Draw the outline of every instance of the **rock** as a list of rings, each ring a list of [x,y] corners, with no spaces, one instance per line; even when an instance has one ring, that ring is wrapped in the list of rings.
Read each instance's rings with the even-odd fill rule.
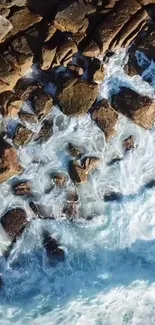
[[[27,144],[31,139],[33,135],[33,131],[30,131],[32,130],[26,128],[25,126],[19,125],[17,128],[14,136],[13,139],[14,144],[18,146],[23,146]]]
[[[9,16],[10,12],[10,8],[6,8],[2,7],[1,6],[0,4],[0,15],[6,18]]]
[[[142,75],[143,69],[139,66],[136,56],[135,57],[134,53],[131,53],[130,52],[128,61],[124,69],[125,73],[132,77],[133,76],[138,75]]]
[[[82,55],[86,56],[87,57],[92,57],[90,58],[98,57],[100,55],[101,51],[99,47],[95,41],[94,40],[90,40],[86,46],[85,47],[82,53]]]
[[[102,83],[104,81],[105,75],[105,70],[103,64],[101,64],[99,68],[99,69],[96,70],[93,76],[93,81],[97,83]]]
[[[118,201],[119,203],[122,199],[122,194],[118,192],[119,193],[115,192],[108,192],[110,193],[106,193],[104,196],[104,201],[107,202]]]
[[[83,80],[73,79],[74,80],[70,81],[68,85],[64,88],[62,90],[57,97],[58,101],[58,104],[62,110],[64,114],[73,116],[77,116],[86,114],[91,107],[92,105],[95,101],[97,97],[98,91],[98,86],[93,84],[90,84]]]
[[[155,104],[152,99],[146,96],[143,96],[139,94],[131,89],[125,87],[121,87],[119,93],[117,94],[113,94],[111,100],[112,107],[118,112],[126,116],[131,119],[137,124],[141,126],[146,129],[151,129],[155,120]]]
[[[116,133],[116,125],[118,121],[118,115],[112,108],[108,100],[104,99],[98,103],[94,110],[92,114],[92,118],[96,123],[100,129],[104,132],[107,141],[109,141]]]
[[[6,8],[11,8],[13,6],[19,6],[20,7],[25,5],[26,4],[26,0],[1,0],[1,5]]]
[[[66,202],[64,207],[63,208],[62,213],[62,217],[64,217],[70,220],[70,221],[76,218],[77,218],[78,214],[78,207],[76,203],[77,202]]]
[[[37,23],[41,21],[42,17],[33,13],[26,7],[14,12],[9,19],[10,23],[13,27],[9,33],[7,34],[7,38],[9,38],[19,33],[19,32],[27,30],[27,29],[33,25],[33,26]]]
[[[130,151],[128,150],[134,149],[134,139],[132,135],[130,136],[126,139],[123,141],[123,147],[125,150],[126,151]]]
[[[21,166],[18,161],[16,150],[12,147],[6,142],[1,138],[0,141],[0,183],[1,183],[8,180],[10,177],[21,174],[23,172],[23,168]]]
[[[40,141],[38,142],[41,143],[45,142],[52,136],[53,132],[53,121],[51,120],[44,120],[42,124],[42,125],[41,129],[37,135],[34,140],[36,141]]]
[[[11,242],[15,237],[19,236],[23,232],[25,228],[28,224],[26,212],[23,209],[19,208],[15,208],[6,212],[1,218],[1,224],[3,228],[7,234],[10,238]]]
[[[20,196],[27,195],[25,196],[30,196],[31,194],[31,190],[30,183],[28,182],[19,182],[15,184],[12,187],[12,188],[14,195]]]
[[[53,36],[55,33],[57,29],[56,28],[53,24],[49,23],[48,26],[48,30],[47,35],[44,41],[44,42],[48,42]]]
[[[36,115],[32,114],[22,111],[21,110],[18,114],[19,118],[24,122],[33,123],[37,123],[38,121],[38,119]]]
[[[69,5],[66,7],[64,7],[64,9],[58,8],[58,12],[56,16],[55,15],[54,26],[62,32],[67,32],[76,33],[80,31],[83,28],[85,16],[86,16],[86,7],[82,1],[80,3],[74,2]]]
[[[37,116],[39,121],[40,121],[50,112],[53,107],[53,101],[49,94],[48,94],[41,89],[42,88],[37,88],[37,89],[33,91],[30,95],[29,99],[31,102],[33,110]]]
[[[28,69],[32,66],[33,62],[33,54],[31,49],[25,36],[21,36],[23,37],[19,37],[13,40],[11,44],[13,49],[13,52],[15,56],[18,63],[18,68],[20,76],[21,77],[26,73]]]
[[[86,170],[81,166],[80,166],[76,160],[75,161],[71,161],[69,164],[69,174],[72,181],[76,184],[78,184],[86,182],[88,177]]]
[[[95,157],[86,157],[82,160],[82,164],[81,164],[86,174],[90,173],[91,172],[97,168],[98,168],[101,162],[99,158]]]
[[[63,64],[66,67],[68,63],[72,58],[73,56],[78,50],[76,43],[69,37],[70,38],[65,39],[62,41],[61,42],[57,49],[54,61],[54,65],[52,66],[59,66]]]
[[[145,32],[146,33],[142,36],[144,37],[139,37],[137,41],[135,47],[136,52],[137,50],[144,53],[149,59],[155,59],[155,30],[151,31]]]
[[[79,76],[83,75],[84,72],[82,67],[81,67],[77,65],[71,64],[73,63],[68,63],[67,68],[75,74],[75,76]]]
[[[141,25],[143,26],[148,16],[146,11],[142,9],[138,1],[134,0],[129,1],[125,0],[123,1],[117,1],[113,10],[109,14],[105,16],[103,22],[100,23],[98,27],[98,41],[100,44],[100,48],[102,49],[102,53],[105,53],[109,49],[114,48],[119,45],[120,47],[125,44],[128,46],[139,31]]]
[[[0,16],[0,42],[2,42],[7,34],[11,31],[13,27],[9,20],[2,16]]]
[[[66,182],[67,182],[66,176],[60,173],[56,174],[53,176],[53,179],[56,185],[61,188],[66,186]]]
[[[77,202],[79,199],[78,195],[75,189],[75,191],[72,190],[71,192],[71,190],[67,192],[66,197],[66,201],[69,202]]]
[[[52,49],[48,46],[49,47],[45,46],[42,49],[42,63],[40,65],[41,70],[45,71],[46,70],[50,69],[50,67],[51,67],[55,57],[56,53],[57,47],[52,48]]]
[[[37,205],[32,201],[30,201],[29,204],[29,206],[33,212],[37,217],[42,218],[40,213],[38,205]]]
[[[1,114],[5,117],[13,118],[16,117],[22,106],[22,101],[11,91],[6,91],[0,94],[0,110]]]
[[[59,261],[59,262],[63,262],[65,258],[65,256],[64,252],[59,246],[58,241],[57,243],[56,239],[52,238],[49,233],[44,231],[43,236],[43,246],[46,250],[46,252],[48,256],[48,258],[52,261],[53,259]]]
[[[28,7],[31,11],[36,13],[44,17],[47,15],[49,16],[49,15],[53,16],[53,14],[55,15],[57,9],[57,5],[62,1],[60,0],[45,0],[47,1],[41,0],[27,0],[27,5]]]
[[[79,157],[80,159],[82,154],[83,154],[81,150],[73,145],[72,143],[68,143],[68,145],[67,149],[69,153],[72,157],[75,157],[79,159]]]

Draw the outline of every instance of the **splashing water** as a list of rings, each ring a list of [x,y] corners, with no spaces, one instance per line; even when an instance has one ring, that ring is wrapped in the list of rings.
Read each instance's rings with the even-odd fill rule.
[[[34,192],[38,201],[44,208],[47,214],[53,213],[57,220],[34,220],[14,247],[7,263],[1,254],[0,261],[0,271],[3,276],[4,285],[0,294],[0,325],[38,325],[42,324],[51,325],[131,325],[155,324],[155,278],[154,274],[155,264],[155,187],[147,185],[155,178],[155,128],[149,131],[140,128],[124,117],[120,117],[117,129],[117,136],[107,144],[103,133],[91,119],[89,115],[77,118],[71,118],[64,116],[56,106],[51,114],[54,120],[54,132],[49,141],[41,145],[32,142],[18,152],[21,163],[25,169],[24,175],[18,178],[30,180]],[[49,183],[48,173],[54,170],[66,172],[69,159],[66,149],[66,144],[70,139],[84,149],[84,154],[95,155],[101,159],[101,164],[98,170],[91,174],[87,183],[78,187],[78,193],[86,216],[93,216],[92,220],[87,221],[83,218],[71,223],[59,217],[64,199],[64,190],[53,189],[49,194],[45,194],[45,190]],[[126,54],[122,52],[113,56],[107,66],[107,78],[101,86],[100,98],[109,98],[111,91],[117,91],[121,85],[126,85],[142,94],[155,98],[154,88],[137,76],[131,78],[124,73],[123,65],[126,61]],[[41,245],[41,233],[43,228],[47,229],[53,237],[59,240],[65,252],[66,260],[52,268],[49,264],[45,252]],[[7,207],[25,207],[29,219],[33,219],[33,213],[30,209],[28,203],[21,198],[13,196],[10,189],[10,182],[0,185],[0,214],[2,215]],[[135,150],[131,151],[124,155],[122,141],[132,134],[135,138]],[[113,191],[122,195],[122,199],[111,202],[104,202],[103,197],[108,191]],[[7,242],[1,230],[0,237],[0,247],[2,252]],[[107,164],[115,157],[124,157],[119,161],[112,165]],[[34,164],[33,160],[44,161],[43,165]],[[68,187],[73,188],[72,182],[68,179]]]

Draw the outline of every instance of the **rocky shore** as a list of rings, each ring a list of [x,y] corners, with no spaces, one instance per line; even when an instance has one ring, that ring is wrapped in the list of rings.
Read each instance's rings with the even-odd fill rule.
[[[49,140],[53,133],[53,122],[49,115],[56,104],[66,116],[76,117],[88,114],[104,134],[108,143],[116,134],[118,120],[121,115],[125,116],[144,129],[152,129],[155,119],[155,104],[153,99],[147,96],[142,96],[138,92],[123,85],[114,93],[109,94],[109,98],[99,100],[98,96],[101,84],[106,77],[105,65],[115,52],[124,48],[128,53],[128,60],[123,69],[128,76],[140,75],[147,82],[151,84],[154,76],[150,79],[143,73],[155,58],[155,0],[76,0],[68,1],[54,0],[0,0],[0,103],[1,125],[0,150],[0,183],[6,182],[15,176],[16,181],[12,183],[12,192],[14,196],[19,196],[28,201],[34,218],[46,219],[35,200],[35,196],[31,188],[30,179],[18,180],[18,175],[22,175],[24,168],[21,164],[18,149],[25,146],[31,141],[41,144]],[[67,174],[57,172],[51,174],[51,187],[46,190],[50,191],[55,187],[66,189],[66,200],[62,210],[62,215],[72,221],[79,215],[80,205],[77,188],[82,183],[87,182],[89,175],[95,171],[100,164],[100,157],[84,156],[82,149],[70,142],[66,144],[66,150],[70,157]],[[23,207],[9,208],[1,217],[1,225],[7,234],[11,243],[9,249],[30,223]],[[42,243],[50,260],[64,261],[65,253],[55,238],[50,237],[49,232],[43,232]],[[129,150],[134,150],[134,138],[132,134],[122,143],[125,153]],[[16,126],[10,136],[7,126],[10,121],[16,122]],[[74,185],[74,192],[69,192],[67,188],[68,177]],[[143,64],[138,60],[137,52],[143,53],[146,59]],[[41,123],[40,132],[33,131],[30,126]],[[115,193],[107,193],[104,199],[106,201],[116,197]],[[26,104],[30,107],[30,111],[25,109]],[[54,218],[53,214],[48,218]]]

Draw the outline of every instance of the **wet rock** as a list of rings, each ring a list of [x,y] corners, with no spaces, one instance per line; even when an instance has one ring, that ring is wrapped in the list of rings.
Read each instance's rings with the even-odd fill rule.
[[[78,195],[75,189],[75,192],[73,189],[71,192],[71,190],[67,192],[66,197],[66,201],[69,202],[77,202],[79,199]]]
[[[94,57],[98,57],[100,55],[101,51],[98,45],[94,40],[90,40],[86,46],[85,47],[82,53],[84,56],[94,58]]]
[[[124,159],[121,157],[116,157],[114,158],[107,163],[107,166],[111,166],[117,163],[118,163]]]
[[[73,79],[74,80],[70,81],[66,87],[64,87],[57,97],[58,101],[58,104],[62,110],[64,114],[68,115],[77,116],[86,114],[91,107],[94,102],[95,102],[98,92],[98,86],[93,84],[90,84],[83,80]]]
[[[86,170],[81,166],[79,164],[76,160],[69,162],[69,174],[72,181],[76,184],[78,184],[86,182],[88,177]]]
[[[155,30],[151,31],[151,32],[149,31],[144,33],[143,37],[139,37],[136,43],[135,48],[137,50],[144,53],[147,57],[151,59],[155,59]]]
[[[103,64],[101,64],[99,68],[99,69],[96,70],[93,76],[93,81],[97,83],[102,83],[104,81],[105,75],[105,70]]]
[[[97,168],[98,168],[101,162],[99,158],[95,157],[85,157],[82,161],[81,165],[82,165],[83,168],[87,174],[91,172]]]
[[[75,157],[79,159],[82,155],[83,154],[82,151],[71,143],[68,143],[67,149],[69,153],[72,157]]]
[[[50,112],[53,107],[53,101],[49,94],[48,94],[41,89],[39,88],[35,89],[30,95],[29,99],[31,102],[33,110],[38,117],[39,122],[40,121]]]
[[[71,202],[67,201],[65,204],[65,206],[63,208],[62,213],[62,217],[64,217],[70,220],[70,221],[78,217],[78,208],[77,203],[73,201]]]
[[[31,139],[33,135],[33,131],[32,131],[29,129],[28,129],[24,126],[19,125],[17,128],[14,136],[13,139],[14,144],[18,146],[23,146],[27,144]]]
[[[7,91],[0,94],[0,110],[1,114],[5,117],[13,118],[16,117],[22,106],[22,102],[14,93],[10,91]]]
[[[125,73],[132,77],[133,76],[137,75],[141,75],[143,71],[143,70],[139,65],[135,55],[133,54],[135,53],[130,53],[128,61],[124,69]]]
[[[64,252],[59,246],[59,244],[56,239],[52,238],[48,232],[44,232],[43,235],[43,246],[46,250],[47,255],[50,260],[56,260],[60,262],[63,262],[65,258],[65,256]]]
[[[29,207],[31,208],[33,212],[37,217],[41,218],[41,217],[38,205],[37,205],[32,201],[29,202]]]
[[[53,121],[51,120],[44,120],[42,124],[41,130],[40,130],[38,134],[35,138],[34,140],[39,142],[40,143],[46,142],[52,135],[53,133]]]
[[[77,65],[75,65],[71,63],[70,62],[67,66],[67,68],[75,74],[75,76],[79,76],[83,75],[84,72],[82,67],[81,67]]]
[[[28,224],[26,212],[22,209],[20,208],[16,208],[8,211],[1,217],[1,224],[3,228],[7,234],[10,238],[11,241],[16,237],[20,235]]]
[[[22,111],[21,110],[18,114],[18,115],[21,120],[21,121],[31,123],[37,123],[38,121],[38,119],[36,115],[32,114]]]
[[[113,94],[112,97],[111,103],[113,108],[118,112],[126,116],[131,119],[137,124],[141,126],[146,129],[151,129],[155,120],[155,104],[152,99],[146,96],[143,96],[139,94],[131,89],[125,87],[121,87],[119,93],[117,94]]]
[[[0,16],[0,42],[2,42],[8,33],[12,30],[13,26],[12,25],[8,19],[2,16]]]
[[[134,139],[132,135],[130,136],[126,139],[123,141],[123,147],[125,150],[126,151],[130,151],[128,150],[134,149]]]
[[[104,200],[105,202],[120,201],[122,200],[122,194],[120,193],[112,192],[108,192],[110,193],[106,193],[104,196]]]
[[[39,15],[37,15],[30,11],[28,11],[30,10],[26,7],[14,12],[9,19],[11,24],[13,27],[9,33],[7,34],[7,38],[11,37],[19,33],[19,32],[27,30],[27,29],[33,25],[33,26],[37,23],[42,19]]]
[[[62,32],[67,32],[76,33],[80,31],[83,27],[86,14],[86,7],[82,1],[78,3],[76,2],[74,2],[72,3],[63,9],[61,7],[60,10],[55,17],[54,24],[58,30],[59,29]]]
[[[23,172],[23,168],[21,166],[18,161],[16,150],[7,143],[1,138],[0,141],[0,183],[1,183],[9,179],[10,177],[21,174]]]
[[[48,46],[44,46],[42,49],[42,63],[40,65],[41,70],[45,71],[49,69],[51,68],[49,67],[51,67],[55,57],[56,53],[57,47],[51,48]]]
[[[100,129],[104,132],[107,141],[109,141],[116,133],[116,125],[118,121],[118,115],[113,109],[108,101],[109,100],[104,99],[98,103],[94,110],[92,114],[92,118],[96,123]]]
[[[76,43],[71,38],[71,37],[66,38],[68,39],[64,39],[58,47],[56,53],[54,61],[54,65],[52,66],[59,66],[63,64],[66,67],[68,63],[69,63],[73,56],[78,50]]]
[[[14,195],[21,196],[25,195],[26,196],[30,196],[31,194],[31,187],[29,182],[19,182],[17,183],[12,186],[12,190],[14,194]]]
[[[58,174],[54,174],[52,177],[54,181],[54,182],[57,186],[61,188],[66,186],[67,180],[65,175],[60,173],[56,173]]]

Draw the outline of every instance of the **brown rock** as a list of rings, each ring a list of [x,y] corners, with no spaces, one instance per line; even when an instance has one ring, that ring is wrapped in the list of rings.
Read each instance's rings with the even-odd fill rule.
[[[79,80],[75,79],[71,81],[70,81],[68,85],[60,92],[57,98],[58,98],[58,104],[62,110],[64,114],[68,115],[77,116],[86,114],[91,107],[94,102],[95,102],[98,92],[98,86],[93,84],[90,84],[83,80]]]
[[[72,157],[75,157],[78,158],[76,157],[80,158],[82,154],[82,152],[79,148],[75,147],[72,143],[68,143],[68,145],[67,149],[69,153]]]
[[[94,40],[90,40],[86,46],[85,47],[82,53],[85,56],[90,57],[94,58],[92,57],[97,57],[99,56],[101,52],[99,47],[95,41]]]
[[[146,32],[144,36],[143,34],[143,37],[139,38],[137,42],[136,49],[137,50],[144,53],[147,57],[151,59],[155,59],[155,30],[151,31],[153,32]]]
[[[32,114],[22,111],[21,110],[18,114],[18,115],[21,120],[21,121],[26,122],[33,123],[37,123],[38,121],[38,119],[36,115]]]
[[[33,61],[33,55],[32,51],[29,46],[28,43],[28,42],[24,36],[20,37],[19,37],[12,41],[12,45],[14,54],[18,63],[19,74],[21,78],[22,77],[32,65]]]
[[[9,38],[17,34],[22,31],[24,31],[33,25],[34,25],[40,21],[42,19],[41,16],[35,14],[30,11],[29,10],[27,7],[25,7],[13,13],[11,17],[9,18],[11,25],[12,23],[13,29],[8,33],[6,38]]]
[[[14,136],[13,139],[14,144],[18,146],[23,146],[27,144],[31,139],[33,135],[33,131],[30,131],[32,130],[26,128],[25,126],[19,125],[17,128]]]
[[[45,45],[42,50],[42,63],[40,65],[41,70],[46,70],[50,69],[50,68],[55,57],[57,48],[56,47],[52,49],[48,48],[50,47],[45,47]]]
[[[86,174],[87,172],[87,174],[91,172],[97,168],[98,168],[101,162],[99,158],[95,157],[86,157],[82,160],[82,164],[81,164],[85,172]]]
[[[126,139],[123,141],[123,147],[125,150],[126,151],[130,151],[128,150],[134,149],[134,139],[132,135],[130,136]]]
[[[62,217],[65,217],[71,221],[71,220],[75,219],[78,215],[78,207],[76,203],[77,202],[68,202],[68,200],[65,204],[65,206],[63,208],[62,213]]]
[[[31,190],[30,183],[28,182],[20,182],[16,183],[16,184],[12,186],[12,188],[14,195],[20,196],[27,195],[25,196],[30,196],[31,194]]]
[[[69,174],[72,181],[76,184],[78,184],[83,183],[87,181],[87,176],[88,178],[86,170],[81,166],[79,165],[77,161],[71,161],[69,165]]]
[[[0,94],[0,108],[1,114],[5,117],[13,118],[16,117],[22,106],[22,102],[14,93],[10,91],[7,91]]]
[[[38,117],[38,120],[41,121],[44,117],[45,116],[50,112],[53,107],[53,101],[49,94],[48,94],[41,89],[38,88],[31,93],[29,98],[31,102],[33,110]]]
[[[140,95],[134,91],[128,88],[124,87],[122,87],[119,92],[118,94],[113,94],[111,104],[112,102],[112,106],[116,111],[121,113],[131,119],[137,124],[141,126],[146,129],[151,129],[155,120],[155,104],[152,99],[148,98],[150,97]]]
[[[35,139],[33,140],[38,141],[41,143],[45,142],[52,136],[53,132],[53,121],[51,120],[46,120],[42,122],[44,123],[43,124],[41,128],[41,129],[38,134],[35,138]]]
[[[12,29],[13,27],[9,20],[3,16],[0,15],[0,42],[2,42],[6,36]]]
[[[53,175],[53,179],[56,185],[61,188],[61,187],[65,187],[66,185],[67,180],[65,175],[60,173],[55,174]]]
[[[61,43],[57,49],[55,57],[54,64],[53,66],[58,66],[64,64],[62,65],[67,66],[68,63],[76,52],[78,51],[76,43],[70,38],[68,38],[61,42]]]
[[[66,198],[67,202],[77,202],[79,199],[78,195],[75,189],[75,191],[71,190],[73,191],[68,191],[66,195]]]
[[[133,54],[135,53],[130,53],[128,61],[124,69],[126,74],[127,74],[132,77],[132,76],[137,75],[141,75],[143,71],[141,67],[139,65],[135,55]]]
[[[17,156],[16,150],[7,143],[1,138],[0,141],[0,183],[1,183],[9,179],[10,177],[21,174],[23,172],[23,168],[20,165],[18,161]]]
[[[64,251],[60,248],[59,247],[59,243],[55,240],[57,239],[52,238],[49,233],[44,231],[43,236],[43,246],[46,250],[46,252],[48,256],[48,258],[52,261],[53,259],[59,261],[63,262],[65,258],[65,256]]]
[[[47,37],[45,38],[45,42],[49,41],[55,33],[57,29],[56,28],[53,24],[49,23],[48,28]]]
[[[83,75],[84,72],[82,67],[81,67],[77,65],[71,64],[73,63],[68,63],[67,68],[74,73],[76,73],[74,74],[79,76]]]
[[[3,228],[6,232],[10,238],[12,240],[20,234],[22,233],[25,228],[28,224],[26,212],[23,209],[19,208],[14,208],[16,209],[12,209],[5,213],[1,218],[1,224]]]
[[[107,141],[109,141],[116,133],[116,126],[118,119],[118,115],[113,109],[108,101],[109,100],[103,99],[102,101],[98,103],[92,114],[92,118],[96,123],[100,129],[104,132]]]
[[[104,81],[105,75],[105,70],[103,64],[101,64],[99,68],[99,69],[96,70],[93,76],[93,81],[97,83],[102,83]]]
[[[63,9],[60,9],[57,14],[54,21],[54,24],[58,30],[59,29],[62,32],[67,32],[76,33],[80,31],[83,28],[85,16],[86,16],[86,7],[82,1],[80,3],[74,2],[69,5]]]

